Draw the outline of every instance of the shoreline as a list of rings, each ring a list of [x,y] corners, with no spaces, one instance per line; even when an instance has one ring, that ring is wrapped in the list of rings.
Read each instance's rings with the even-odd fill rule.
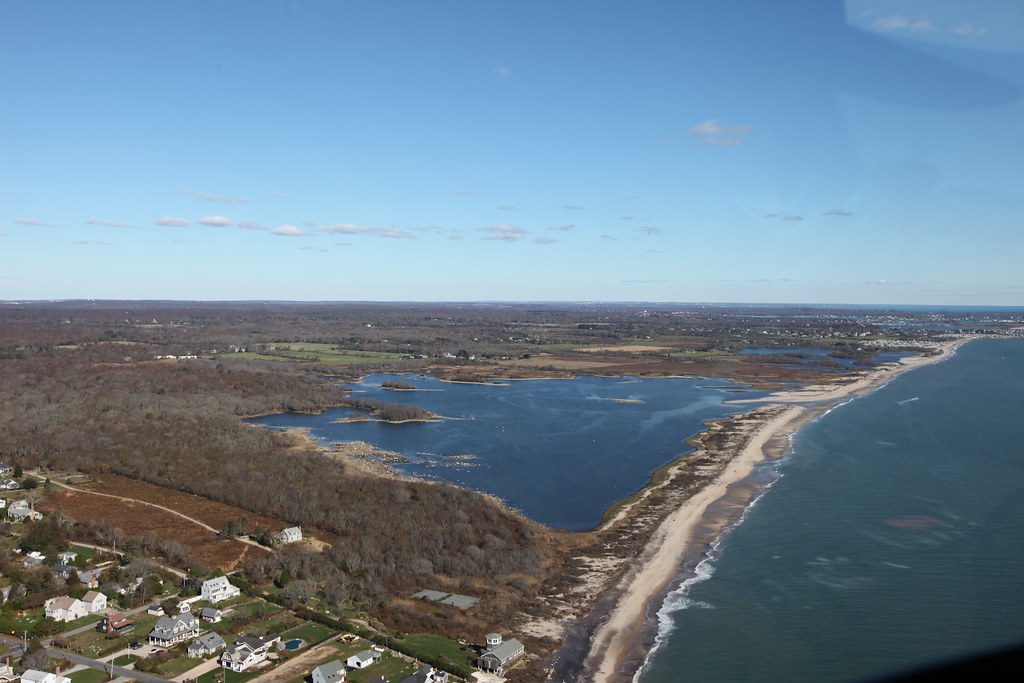
[[[938,353],[923,355],[874,368],[856,379],[839,384],[815,385],[792,391],[776,393],[762,399],[735,400],[730,403],[759,403],[755,409],[726,421],[745,425],[741,443],[726,446],[734,451],[725,466],[709,484],[699,489],[657,522],[645,541],[643,551],[628,561],[613,586],[604,586],[606,593],[588,618],[590,628],[575,637],[589,636],[580,653],[566,653],[569,668],[588,680],[616,683],[634,679],[648,660],[652,645],[650,617],[658,612],[669,590],[680,582],[679,567],[688,561],[691,565],[742,513],[759,492],[748,480],[762,462],[781,457],[788,449],[789,440],[800,428],[847,400],[874,391],[902,373],[950,358],[959,346],[977,337],[964,337],[939,344]],[[648,495],[646,489],[634,495],[638,498],[597,530],[604,531],[628,517],[633,507],[641,507]],[[685,468],[681,462],[658,487],[668,487]],[[713,514],[713,507],[729,508],[730,512]],[[704,436],[701,447],[706,447],[708,439]],[[701,436],[715,432],[713,427]]]

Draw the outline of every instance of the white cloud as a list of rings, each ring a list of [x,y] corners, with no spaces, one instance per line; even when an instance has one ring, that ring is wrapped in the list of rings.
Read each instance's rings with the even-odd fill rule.
[[[217,227],[229,227],[234,225],[234,222],[230,219],[226,217],[217,215],[209,215],[201,218],[199,223],[206,226]]]
[[[505,66],[498,66],[493,70],[493,74],[497,80],[504,80],[509,78],[512,74],[511,70]]]
[[[563,209],[574,211],[580,211],[584,209],[583,206],[567,204],[562,206]]]
[[[849,217],[854,215],[853,213],[842,210],[837,208],[833,208],[823,213],[824,217],[825,216]]]
[[[873,20],[870,25],[873,29],[883,32],[906,31],[917,33],[922,33],[934,31],[936,29],[930,20],[922,18],[916,19],[911,19],[902,15],[888,15],[890,16],[879,17]]]
[[[576,228],[576,224],[565,224],[563,225],[549,228],[549,230],[556,231],[571,231]]]
[[[116,222],[104,220],[91,219],[86,222],[87,225],[91,225],[107,227],[122,228],[130,228],[134,226]]]
[[[291,225],[285,225],[274,228],[270,232],[275,235],[293,237],[298,236],[302,236],[306,235],[305,231],[301,228]]]
[[[654,226],[642,226],[638,228],[637,227],[636,231],[652,236],[662,233],[661,229]]]
[[[370,227],[357,224],[343,223],[322,227],[320,231],[329,234],[341,234],[358,235],[363,234],[394,239],[416,239],[415,235],[407,231],[390,228],[386,228]]]
[[[37,219],[27,218],[17,218],[13,221],[19,225],[38,227],[63,227],[57,224],[50,224]]]
[[[266,227],[258,223],[251,221],[242,221],[235,224],[240,228],[248,230],[266,230]]]
[[[189,190],[183,190],[182,192],[185,196],[202,201],[211,202],[216,202],[230,204],[246,204],[251,201],[247,198],[218,195],[204,192],[197,192]]]
[[[744,138],[752,132],[754,126],[747,124],[725,126],[720,124],[715,120],[709,120],[693,126],[688,132],[691,136],[695,136],[701,144],[722,147],[737,147],[743,144]]]
[[[272,192],[268,195],[273,199],[282,200],[288,200],[292,198],[288,195],[283,193],[276,192]]]
[[[961,24],[949,27],[948,31],[956,35],[974,38],[984,36],[989,32],[989,28],[985,27],[977,27],[967,23]]]
[[[184,218],[168,216],[165,216],[155,221],[156,225],[167,227],[186,227],[190,226],[189,221]]]
[[[542,236],[535,239],[535,243],[546,245],[555,243],[558,241],[557,239],[545,236]]]
[[[525,238],[527,232],[519,227],[507,225],[500,225],[481,229],[481,230],[489,234],[483,239],[495,241],[514,242]]]

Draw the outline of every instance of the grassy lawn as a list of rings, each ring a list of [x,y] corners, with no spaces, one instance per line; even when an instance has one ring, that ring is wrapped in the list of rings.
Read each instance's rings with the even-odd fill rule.
[[[86,669],[70,674],[69,677],[73,683],[101,683],[110,680],[105,672],[93,669]]]
[[[139,661],[139,657],[134,654],[124,654],[120,655],[112,660],[112,664],[115,666],[120,666],[124,667]]]
[[[261,670],[250,671],[239,673],[234,672],[229,669],[217,668],[198,677],[197,683],[216,683],[216,674],[223,674],[223,679],[224,683],[243,683],[258,675]]]
[[[93,630],[77,635],[69,640],[75,650],[88,657],[97,658],[124,648],[132,641],[143,641],[157,620],[157,617],[143,614],[135,616],[135,628],[130,632],[116,638],[108,640],[103,633]]]
[[[379,662],[364,669],[350,671],[347,676],[346,681],[353,683],[370,683],[382,677],[391,682],[398,681],[402,678],[415,672],[417,668],[412,664],[385,652]]]
[[[172,678],[184,673],[197,666],[205,660],[202,658],[194,658],[183,656],[168,661],[160,665],[161,676]]]
[[[213,354],[204,357],[210,359],[230,359],[311,363],[339,366],[380,363],[401,359],[400,354],[341,349],[330,344],[308,343],[275,344],[275,351]]]
[[[335,632],[323,625],[313,622],[306,622],[306,623],[282,633],[282,641],[285,642],[291,639],[298,638],[304,640],[310,645],[314,645],[323,641],[335,634]]]
[[[86,625],[98,623],[102,618],[102,616],[98,614],[91,614],[84,617],[74,620],[70,622],[62,623],[59,628],[62,633],[67,632]]]
[[[469,668],[473,668],[473,662],[470,654],[456,641],[440,635],[432,634],[413,634],[400,641],[408,653],[421,659],[426,658],[431,658],[441,661],[445,661]]]

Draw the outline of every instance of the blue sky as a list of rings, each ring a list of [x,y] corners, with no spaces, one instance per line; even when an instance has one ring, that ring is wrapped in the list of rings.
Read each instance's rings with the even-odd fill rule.
[[[0,14],[0,299],[111,298],[358,300],[619,300],[1023,305],[1024,293],[1024,4],[1014,0],[758,0],[719,2],[310,2],[6,2]]]

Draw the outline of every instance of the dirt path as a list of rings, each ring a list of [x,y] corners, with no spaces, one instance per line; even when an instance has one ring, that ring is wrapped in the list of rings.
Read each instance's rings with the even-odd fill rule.
[[[311,665],[332,653],[337,654],[337,658],[341,660],[341,655],[337,649],[329,645],[340,636],[335,636],[289,660],[275,669],[252,679],[251,683],[276,683],[280,681],[288,681],[306,675],[312,669]]]

